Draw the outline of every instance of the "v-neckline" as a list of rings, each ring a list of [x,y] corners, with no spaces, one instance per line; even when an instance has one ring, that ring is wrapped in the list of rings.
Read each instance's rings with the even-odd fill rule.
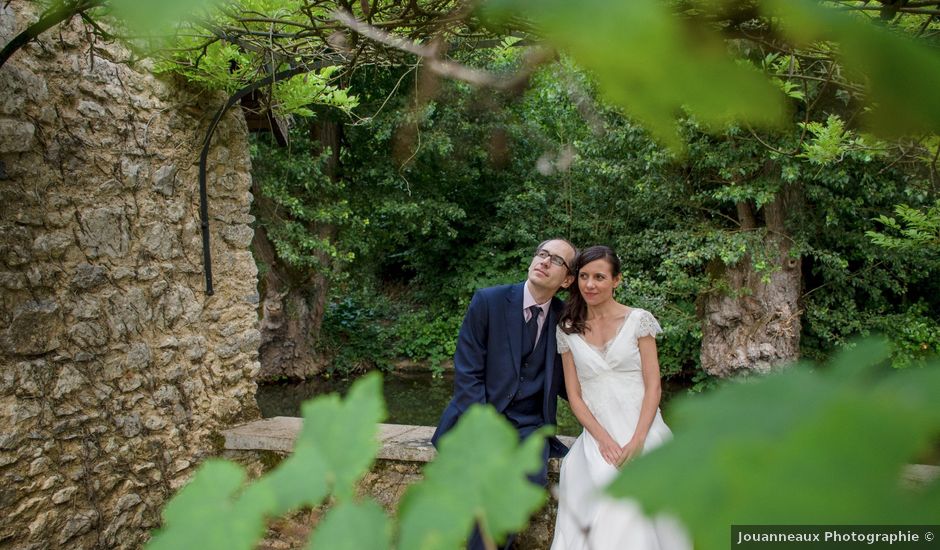
[[[606,361],[607,352],[615,340],[620,336],[626,325],[636,308],[630,308],[620,326],[613,336],[601,347],[596,347],[585,339],[582,334],[578,334],[582,341],[602,359]]]

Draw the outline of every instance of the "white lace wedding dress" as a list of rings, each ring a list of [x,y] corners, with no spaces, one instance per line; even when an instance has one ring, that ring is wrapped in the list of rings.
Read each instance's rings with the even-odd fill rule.
[[[619,471],[603,459],[596,440],[584,429],[562,462],[560,477],[559,502],[552,550],[691,550],[691,545],[681,525],[671,517],[646,517],[635,502],[612,498],[601,493]],[[622,447],[630,440],[636,427],[644,394],[644,389],[637,338],[654,335],[662,331],[654,316],[643,309],[634,308],[628,314],[616,336],[602,350],[590,345],[578,334],[567,335],[558,328],[557,335],[559,354],[570,350],[573,356],[584,402],[597,420]],[[643,448],[644,454],[670,439],[671,434],[658,409]],[[664,479],[664,491],[670,481]]]

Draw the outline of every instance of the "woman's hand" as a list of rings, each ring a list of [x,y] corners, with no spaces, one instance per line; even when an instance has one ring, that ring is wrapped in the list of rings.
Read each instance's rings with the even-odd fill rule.
[[[630,461],[641,454],[642,452],[645,441],[640,441],[631,439],[627,444],[623,446],[618,457],[618,461],[615,465],[619,468],[624,464]]]
[[[613,466],[618,466],[619,461],[622,451],[621,447],[613,438],[607,435],[598,442],[599,449],[604,459]]]

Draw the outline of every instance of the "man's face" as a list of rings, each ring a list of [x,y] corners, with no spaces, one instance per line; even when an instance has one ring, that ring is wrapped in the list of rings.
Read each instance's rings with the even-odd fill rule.
[[[568,266],[573,265],[575,253],[574,249],[564,241],[554,240],[545,243],[534,256],[530,264],[528,272],[528,280],[530,285],[554,294],[561,288],[565,288],[573,282],[574,278],[565,265],[554,265],[553,257],[561,257]],[[548,253],[543,259],[538,253],[543,250]]]

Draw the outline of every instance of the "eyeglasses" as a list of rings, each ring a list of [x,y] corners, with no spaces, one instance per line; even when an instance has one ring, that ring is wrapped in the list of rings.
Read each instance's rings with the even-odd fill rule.
[[[550,258],[551,263],[556,266],[565,267],[569,272],[571,271],[569,267],[564,258],[558,255],[553,254],[548,251],[544,249],[541,249],[536,252],[535,257],[542,260]]]

